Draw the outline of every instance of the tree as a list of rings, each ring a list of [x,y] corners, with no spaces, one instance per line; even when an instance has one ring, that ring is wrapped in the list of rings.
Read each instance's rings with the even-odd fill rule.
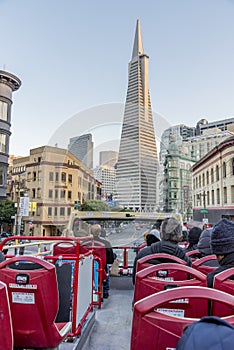
[[[86,200],[82,205],[82,210],[85,211],[110,211],[110,207],[106,203],[101,200]]]
[[[16,212],[15,205],[14,207],[14,202],[9,200],[3,200],[5,201],[0,201],[0,225],[2,226],[3,223],[8,223],[8,224],[12,223],[12,216],[14,216]]]

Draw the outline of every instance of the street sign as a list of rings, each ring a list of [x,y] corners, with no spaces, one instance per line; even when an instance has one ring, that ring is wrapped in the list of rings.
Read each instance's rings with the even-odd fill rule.
[[[204,214],[208,214],[208,209],[206,208],[202,208],[201,210],[200,208],[200,213]]]

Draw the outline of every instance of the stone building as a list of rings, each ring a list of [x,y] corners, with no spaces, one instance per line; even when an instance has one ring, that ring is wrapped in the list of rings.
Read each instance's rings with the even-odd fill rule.
[[[71,211],[74,207],[74,203],[78,201],[81,205],[84,201],[91,199],[101,199],[101,184],[93,177],[93,172],[71,153],[65,149],[48,146],[43,146],[30,150],[30,156],[14,159],[8,182],[8,196],[14,201],[19,203],[20,196],[29,197],[30,206],[28,215],[21,218],[25,223],[25,233],[29,232],[29,229],[33,227],[33,234],[38,235],[49,236],[60,235],[62,231],[67,225]]]

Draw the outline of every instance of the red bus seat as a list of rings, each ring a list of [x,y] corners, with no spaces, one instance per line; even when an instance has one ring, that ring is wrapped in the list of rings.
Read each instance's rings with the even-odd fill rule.
[[[185,265],[187,266],[187,263],[183,260],[172,255],[163,253],[156,253],[158,254],[154,254],[148,255],[142,258],[137,261],[136,272],[136,273],[148,267],[152,266],[152,264],[169,263],[175,263]],[[179,279],[183,279],[182,280],[187,278],[187,276],[185,272],[178,272],[177,274],[175,270],[174,273],[175,274],[178,276],[175,278]]]
[[[186,256],[190,257],[191,260],[194,261],[200,258],[201,258],[201,254],[199,250],[198,249],[194,249],[196,250],[193,250],[186,252]]]
[[[63,255],[76,255],[77,251],[77,247],[76,243],[72,242],[58,242],[54,244],[53,243],[52,254],[56,256]]]
[[[134,302],[135,302],[145,297],[163,290],[175,287],[186,286],[207,286],[207,280],[205,275],[198,271],[190,267],[180,264],[165,263],[151,266],[140,271],[136,275],[135,285],[134,292]],[[176,277],[183,271],[186,275],[186,279],[181,280]]]
[[[100,258],[102,262],[102,267],[103,267],[102,271],[102,275],[103,279],[106,279],[107,277],[106,270],[105,272],[106,260],[106,248],[104,243],[94,240],[86,240],[82,242],[81,241],[80,249],[80,253],[83,254],[89,252],[87,251],[92,251],[94,256],[96,256]]]
[[[225,270],[214,276],[214,280],[213,287],[218,290],[234,295],[234,268],[230,268],[230,269]],[[213,302],[212,308],[214,316],[224,316],[229,313],[230,313],[230,308],[227,308],[227,306],[223,307],[224,306],[216,302]],[[233,309],[234,308],[234,304],[232,308]]]
[[[147,246],[146,242],[144,242],[140,244],[137,246],[137,252],[139,253],[140,250]]]
[[[215,255],[210,255],[203,257],[194,261],[193,260],[192,267],[195,269],[207,275],[209,273],[218,268],[219,265],[217,259]]]
[[[59,301],[57,281],[55,267],[53,264],[38,258],[30,256],[17,256],[5,261],[0,264],[0,280],[5,282],[7,286],[12,318],[14,343],[14,347],[25,348],[44,348],[57,347],[66,336],[70,330],[71,326],[71,322],[67,322],[55,323],[55,319],[58,311]]]
[[[8,296],[6,284],[2,282],[0,282],[0,350],[12,350],[13,348],[13,340],[12,321],[10,312],[10,308]]]
[[[178,288],[162,291],[140,300],[134,306],[131,341],[131,350],[140,350],[144,349],[151,350],[158,350],[175,349],[185,327],[202,317],[208,315],[208,300],[217,301],[224,304],[230,305],[234,305],[234,297],[226,293],[205,287],[178,287]],[[234,312],[224,319],[234,325]],[[185,300],[189,303],[180,304],[179,309],[174,301]]]

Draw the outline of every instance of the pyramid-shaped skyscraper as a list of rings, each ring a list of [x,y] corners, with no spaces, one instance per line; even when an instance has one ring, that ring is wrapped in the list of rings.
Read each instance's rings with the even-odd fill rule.
[[[144,53],[139,19],[137,21],[136,30],[132,56],[128,69],[128,86],[124,114],[117,169],[117,198],[120,205],[139,211],[154,211],[156,204],[156,181],[158,160],[150,97],[148,83],[148,63],[149,57]]]

